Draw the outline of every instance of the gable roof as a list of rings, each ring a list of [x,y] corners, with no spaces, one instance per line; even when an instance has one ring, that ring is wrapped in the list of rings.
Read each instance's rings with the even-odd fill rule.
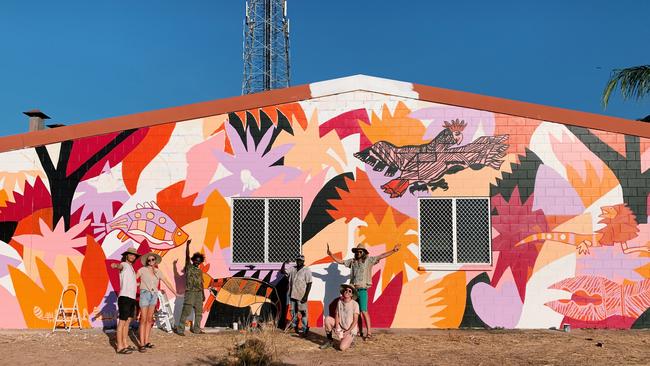
[[[650,138],[650,124],[637,121],[511,100],[387,79],[362,75],[347,77],[258,93],[121,116],[109,118],[56,128],[8,136],[0,137],[0,152],[54,143],[66,140],[98,135],[130,129],[200,118],[215,115],[305,100],[354,91],[367,91],[492,112],[624,134]]]

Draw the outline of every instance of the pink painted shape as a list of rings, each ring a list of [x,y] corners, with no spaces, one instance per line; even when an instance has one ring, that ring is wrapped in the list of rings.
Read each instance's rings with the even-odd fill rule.
[[[541,165],[538,170],[535,180],[535,192],[533,206],[533,210],[542,210],[545,215],[578,215],[583,213],[585,208],[578,194],[569,182],[550,167],[546,165]]]
[[[474,309],[476,313],[484,323],[492,327],[514,328],[517,324],[521,315],[523,304],[519,296],[517,288],[510,270],[508,268],[495,288],[486,283],[480,282],[472,287],[471,298]]]

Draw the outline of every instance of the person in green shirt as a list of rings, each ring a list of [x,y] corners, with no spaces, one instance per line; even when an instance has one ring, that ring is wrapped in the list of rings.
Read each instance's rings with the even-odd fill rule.
[[[189,246],[192,240],[188,240],[186,246],[185,271],[185,292],[183,305],[179,323],[175,331],[179,336],[184,336],[185,325],[185,321],[193,309],[195,314],[191,332],[197,334],[201,334],[205,333],[200,329],[203,309],[203,302],[205,299],[203,283],[203,272],[199,267],[204,261],[204,255],[198,252],[194,253],[190,259]]]

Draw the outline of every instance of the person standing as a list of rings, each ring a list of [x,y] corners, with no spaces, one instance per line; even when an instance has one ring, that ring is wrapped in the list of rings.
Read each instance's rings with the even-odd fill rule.
[[[204,261],[204,255],[196,251],[190,259],[189,253],[190,251],[189,246],[192,240],[188,240],[186,244],[185,269],[184,268],[185,280],[185,292],[183,305],[179,323],[176,328],[175,333],[180,336],[184,336],[185,326],[185,320],[194,309],[194,317],[191,332],[197,334],[201,334],[205,333],[201,330],[201,326],[203,307],[203,303],[205,299],[203,280],[203,272],[199,267]]]
[[[153,323],[153,315],[158,299],[158,293],[161,280],[176,297],[176,293],[172,285],[157,266],[163,260],[158,254],[151,252],[141,257],[141,260],[144,266],[138,269],[137,276],[140,280],[140,324],[139,329],[140,343],[139,352],[146,352],[146,348],[154,348],[154,345],[149,342],[150,334]]]
[[[357,322],[360,313],[359,304],[355,301],[357,294],[356,290],[351,284],[342,284],[340,287],[341,296],[334,301],[338,302],[334,308],[335,313],[328,316],[325,320],[325,330],[327,338],[327,342],[319,347],[321,349],[326,349],[333,346],[333,333],[335,333],[340,342],[339,349],[343,352],[351,346],[358,331]]]
[[[329,248],[329,243],[327,246],[327,253],[336,263],[344,265],[351,269],[350,280],[350,284],[356,288],[360,310],[367,329],[365,338],[372,338],[372,332],[370,316],[368,310],[368,295],[367,291],[372,285],[372,267],[381,260],[397,252],[400,248],[400,244],[395,245],[393,249],[377,256],[370,256],[368,251],[363,243],[359,243],[356,247],[352,248],[354,258],[343,261],[335,258]]]
[[[290,326],[294,328],[298,334],[302,334],[303,336],[307,336],[309,328],[308,323],[308,309],[307,304],[308,298],[312,284],[312,274],[310,269],[304,265],[305,259],[303,255],[299,255],[295,260],[296,264],[295,268],[285,269],[286,261],[282,265],[280,272],[289,278],[289,295],[292,319]],[[299,332],[297,321],[297,313],[300,312],[302,320],[302,328]]]
[[[128,248],[122,255],[121,263],[112,263],[111,268],[120,270],[119,278],[120,280],[120,290],[118,300],[118,319],[116,335],[116,352],[119,354],[130,354],[136,348],[127,345],[127,341],[130,323],[135,316],[136,308],[136,290],[137,286],[136,277],[136,273],[133,267],[135,260],[140,256],[137,252],[135,248]]]

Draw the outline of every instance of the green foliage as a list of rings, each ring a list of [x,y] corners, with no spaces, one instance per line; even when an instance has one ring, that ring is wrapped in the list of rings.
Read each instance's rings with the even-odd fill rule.
[[[602,103],[605,109],[607,106],[612,92],[618,87],[624,100],[631,99],[641,99],[650,93],[650,65],[643,65],[634,67],[613,70],[611,75],[603,92],[602,99]]]

